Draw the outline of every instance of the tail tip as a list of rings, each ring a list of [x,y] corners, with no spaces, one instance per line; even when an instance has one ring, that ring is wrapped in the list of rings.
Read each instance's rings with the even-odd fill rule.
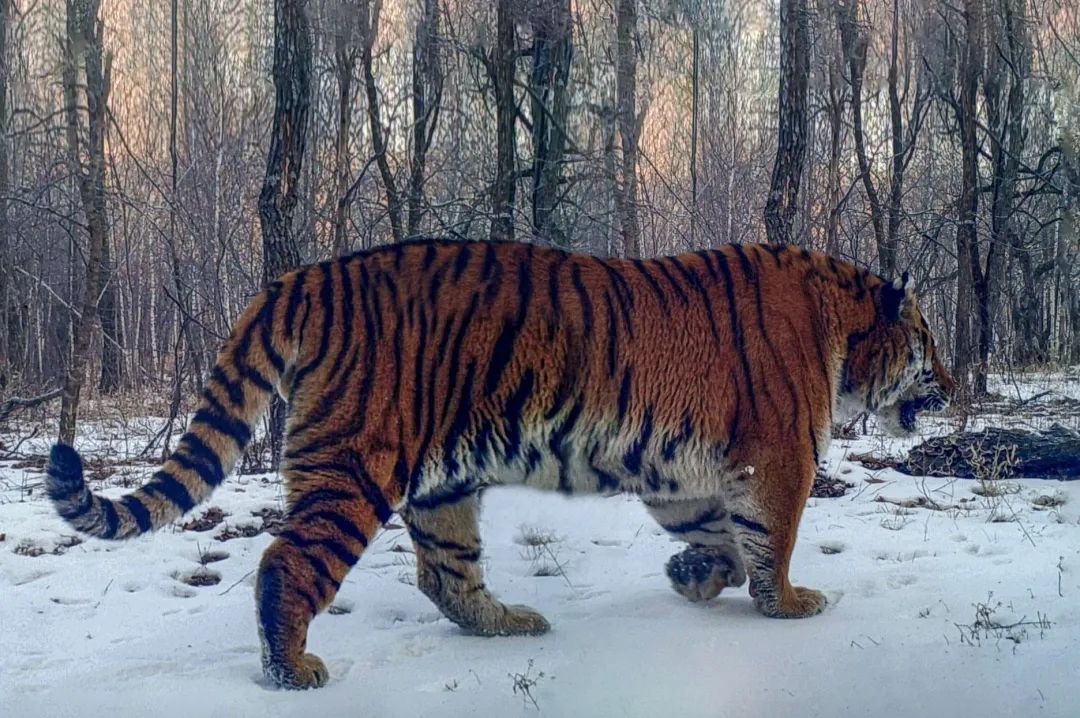
[[[72,447],[58,442],[52,447],[47,468],[46,486],[49,496],[54,499],[63,499],[67,498],[84,487],[83,470],[83,464],[80,456]]]

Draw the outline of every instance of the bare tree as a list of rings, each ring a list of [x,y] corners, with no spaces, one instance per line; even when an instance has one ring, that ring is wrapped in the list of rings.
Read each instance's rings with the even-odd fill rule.
[[[259,200],[259,212],[263,234],[263,282],[267,283],[300,264],[299,246],[293,228],[293,214],[298,198],[298,186],[302,170],[307,133],[311,85],[311,40],[305,0],[274,0],[274,53],[273,74],[275,90],[275,106],[265,178]],[[285,411],[284,403],[276,399],[271,411],[270,430],[271,466],[276,469],[280,455]]]
[[[621,182],[616,184],[615,202],[622,232],[623,252],[626,256],[637,257],[642,251],[638,213],[638,187],[637,164],[640,122],[636,109],[637,81],[636,35],[637,29],[637,0],[617,0],[616,11],[616,119],[621,147]]]
[[[532,177],[532,224],[534,234],[564,244],[566,240],[561,230],[555,225],[552,215],[558,203],[558,193],[567,141],[567,126],[569,118],[569,84],[572,56],[572,20],[569,0],[538,0],[532,16],[533,36],[532,58],[533,62],[529,88],[531,111],[533,156]]]
[[[103,52],[103,25],[100,20],[98,0],[67,0],[63,80],[70,171],[76,178],[89,237],[81,310],[75,319],[71,354],[67,366],[59,423],[59,442],[73,444],[81,391],[83,386],[104,272],[105,249],[109,231],[105,192],[105,140],[110,79],[110,69]],[[80,94],[85,98],[86,137],[81,130]]]
[[[793,222],[798,206],[799,189],[804,166],[807,132],[807,108],[809,65],[808,14],[805,0],[780,0],[780,73],[777,146],[771,185],[764,209],[765,230],[769,241],[776,244],[791,243],[795,241]]]
[[[495,98],[496,127],[497,131],[495,180],[492,185],[492,215],[490,229],[490,240],[513,240],[514,230],[513,212],[515,191],[516,142],[515,137],[517,113],[514,94],[514,84],[516,72],[516,33],[513,0],[496,0],[496,44],[490,63],[490,71]]]

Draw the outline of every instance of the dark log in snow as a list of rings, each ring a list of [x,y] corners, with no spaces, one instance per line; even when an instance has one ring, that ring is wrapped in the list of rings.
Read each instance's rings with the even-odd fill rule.
[[[941,476],[990,479],[1010,477],[1080,479],[1080,433],[1055,424],[1043,432],[990,427],[978,432],[967,432],[929,439],[911,450],[905,462],[896,468],[910,475]]]

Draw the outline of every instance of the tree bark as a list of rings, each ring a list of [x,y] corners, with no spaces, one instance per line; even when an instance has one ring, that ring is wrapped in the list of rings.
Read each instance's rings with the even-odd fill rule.
[[[333,217],[333,237],[332,256],[340,256],[347,248],[346,232],[350,216],[350,200],[348,191],[350,184],[350,166],[348,150],[353,118],[352,107],[354,96],[353,83],[359,48],[356,29],[358,9],[348,0],[340,0],[340,15],[336,20],[337,26],[334,38],[334,70],[338,88],[337,124],[334,155],[334,189],[335,205]]]
[[[532,226],[534,235],[547,238],[557,244],[565,244],[565,239],[554,223],[552,216],[558,202],[558,192],[566,143],[566,127],[569,107],[568,88],[572,54],[572,27],[569,0],[543,0],[537,4],[533,18],[533,64],[530,79],[530,95],[533,155],[532,192]]]
[[[8,386],[12,350],[11,333],[9,327],[9,308],[11,297],[12,270],[9,266],[10,260],[8,213],[8,196],[10,180],[10,173],[8,157],[8,110],[9,56],[8,31],[10,3],[5,0],[0,0],[0,393]]]
[[[965,0],[965,46],[960,71],[960,99],[955,108],[960,133],[961,153],[961,190],[957,205],[956,251],[958,264],[957,295],[955,318],[955,346],[953,358],[953,373],[963,394],[970,391],[969,373],[974,359],[972,324],[974,303],[973,299],[976,283],[981,281],[978,251],[977,219],[978,211],[978,154],[976,105],[981,65],[981,0]]]
[[[780,0],[780,23],[781,45],[778,108],[778,141],[770,190],[764,209],[764,220],[768,242],[775,244],[794,243],[793,221],[798,208],[798,197],[805,156],[808,117],[807,106],[809,71],[809,49],[807,0]]]
[[[990,149],[991,180],[990,233],[982,281],[975,287],[978,304],[978,360],[975,365],[973,388],[978,395],[987,392],[990,354],[997,314],[1006,253],[1011,243],[1012,224],[1018,173],[1026,136],[1024,125],[1024,88],[1029,60],[1023,5],[1012,0],[1001,0],[1001,39],[996,50],[1007,58],[1007,62],[999,62],[997,54],[991,55],[993,64],[983,76],[983,90]],[[1007,78],[1010,84],[1002,113],[1002,81]]]
[[[392,169],[389,163],[387,144],[381,119],[379,95],[374,73],[374,45],[377,39],[382,0],[365,0],[361,9],[361,19],[364,38],[361,59],[367,103],[367,110],[374,157],[384,186],[391,229],[394,241],[404,240],[404,230],[402,218],[402,201]]]
[[[74,440],[78,410],[101,288],[105,245],[109,231],[105,193],[105,155],[104,146],[110,78],[109,66],[103,59],[103,25],[98,17],[99,7],[98,0],[66,0],[66,34],[64,50],[63,83],[69,162],[78,187],[89,236],[86,270],[80,314],[75,323],[73,341],[63,388],[58,440],[70,446]],[[80,88],[85,96],[87,137],[83,141],[80,128]],[[80,83],[80,63],[84,80]]]
[[[274,0],[274,51],[273,74],[275,93],[275,107],[265,177],[259,201],[259,210],[263,239],[263,284],[267,284],[300,264],[299,246],[293,229],[293,213],[297,202],[307,134],[310,103],[312,50],[305,0]],[[285,412],[284,402],[275,397],[271,410],[269,429],[271,470],[276,470],[281,451]]]
[[[494,86],[496,122],[496,175],[492,188],[492,215],[490,227],[490,239],[494,241],[513,239],[514,231],[513,211],[515,188],[515,172],[516,142],[515,138],[516,110],[514,96],[514,84],[516,57],[516,39],[513,0],[497,0],[496,11],[496,44],[492,61],[492,78]]]
[[[117,286],[110,243],[107,237],[102,248],[101,273],[100,279],[102,287],[98,310],[103,336],[101,369],[98,388],[102,395],[113,395],[121,389],[123,376],[123,358],[122,347],[123,333],[120,321]]]
[[[439,0],[424,0],[422,16],[416,28],[412,59],[412,86],[413,138],[408,195],[407,236],[414,237],[419,235],[423,217],[425,213],[424,190],[427,157],[438,123],[443,85],[443,78],[439,57],[438,37],[439,33]]]
[[[639,121],[636,108],[636,88],[637,66],[636,56],[637,0],[617,0],[616,12],[616,117],[621,146],[621,181],[616,197],[616,207],[620,216],[624,256],[638,257],[642,252],[638,214],[638,191],[637,160],[639,137]]]

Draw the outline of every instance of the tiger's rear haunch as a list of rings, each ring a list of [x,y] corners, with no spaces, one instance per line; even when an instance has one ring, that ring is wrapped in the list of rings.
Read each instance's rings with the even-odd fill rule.
[[[667,564],[674,588],[692,600],[708,599],[747,580],[759,611],[774,617],[809,617],[824,608],[824,595],[789,583],[788,568],[801,513],[833,421],[843,412],[871,408],[901,431],[911,431],[918,411],[943,407],[953,389],[908,286],[798,248],[736,246],[653,260],[601,259],[523,244],[425,240],[373,250],[291,272],[259,295],[241,317],[208,379],[199,408],[175,452],[145,486],[114,502],[87,491],[78,455],[69,447],[54,447],[47,487],[61,514],[79,530],[104,538],[125,538],[159,528],[203,501],[233,468],[273,390],[290,400],[282,471],[288,490],[287,526],[262,556],[256,590],[264,672],[274,683],[291,688],[320,687],[329,677],[323,662],[305,650],[310,620],[329,605],[346,574],[392,512],[400,512],[415,544],[419,587],[452,621],[480,635],[543,633],[549,624],[531,608],[501,604],[486,588],[480,566],[479,488],[513,482],[570,493],[634,491],[667,530],[690,545]]]

